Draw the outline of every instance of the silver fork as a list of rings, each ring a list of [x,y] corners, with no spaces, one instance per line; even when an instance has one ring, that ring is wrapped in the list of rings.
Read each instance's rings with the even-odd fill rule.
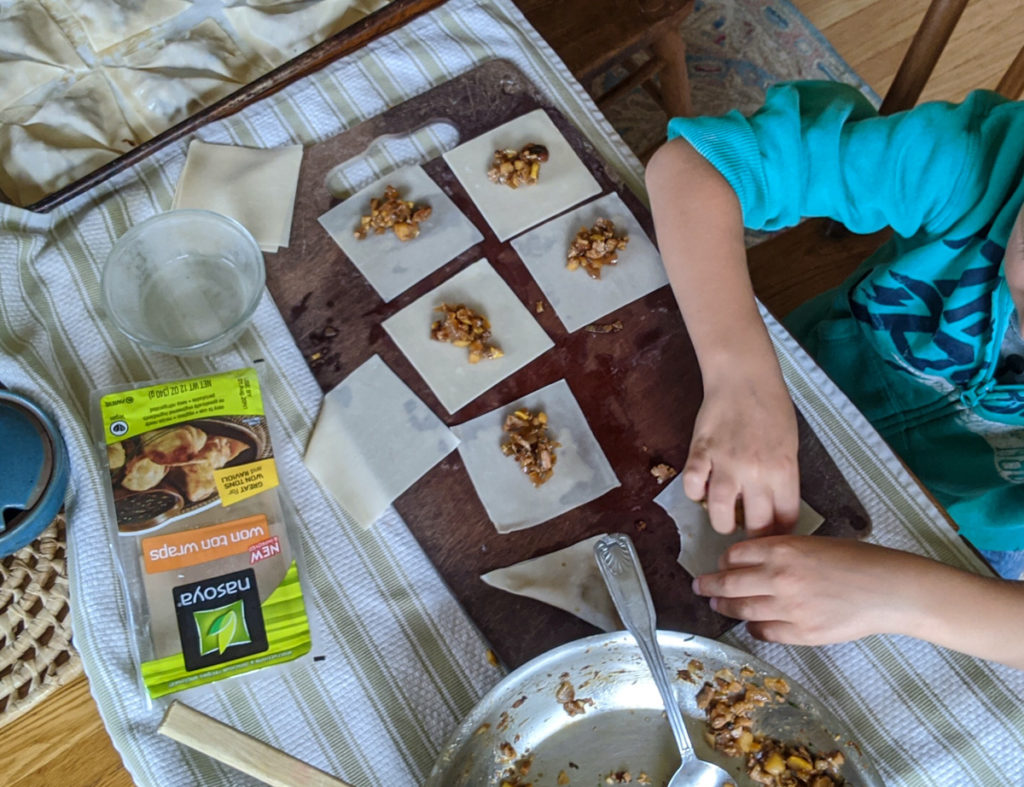
[[[734,778],[721,767],[697,758],[686,730],[681,711],[656,639],[656,617],[649,590],[633,544],[628,535],[620,533],[604,537],[595,544],[595,555],[600,570],[620,617],[638,644],[661,696],[681,758],[681,763],[669,782],[667,787],[723,787],[734,785]]]

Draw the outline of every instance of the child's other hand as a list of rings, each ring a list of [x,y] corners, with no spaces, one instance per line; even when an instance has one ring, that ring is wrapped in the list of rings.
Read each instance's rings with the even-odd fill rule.
[[[1018,323],[1024,332],[1024,206],[1018,215],[1007,246],[1004,261],[1004,272],[1017,313]]]
[[[753,359],[736,360],[743,373],[735,374],[735,368],[718,383],[711,374],[705,377],[704,399],[696,420],[687,463],[682,472],[684,489],[688,497],[696,501],[705,500],[713,529],[722,533],[732,532],[736,526],[736,501],[742,499],[744,526],[751,531],[788,532],[799,516],[798,432],[794,407],[772,355],[764,369],[756,372]]]
[[[720,559],[720,571],[694,579],[694,592],[712,598],[712,607],[725,616],[748,621],[747,630],[757,639],[800,645],[819,645],[852,640],[874,633],[898,631],[901,606],[910,600],[893,589],[897,577],[910,575],[923,558],[859,541],[817,536],[773,536],[740,542],[730,547]]]

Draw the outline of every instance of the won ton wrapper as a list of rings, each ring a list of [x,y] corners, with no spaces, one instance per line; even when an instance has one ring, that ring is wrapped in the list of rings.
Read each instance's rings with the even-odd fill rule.
[[[0,109],[5,108],[40,85],[63,76],[71,71],[84,70],[86,66],[55,21],[36,0],[16,0],[4,4],[0,14],[0,39],[4,44],[0,56]]]
[[[388,0],[310,0],[306,2],[293,2],[289,0],[249,0],[245,2],[225,4],[223,12],[241,40],[261,53],[275,66],[298,55],[384,6]]]
[[[618,194],[611,193],[550,221],[513,240],[512,245],[529,270],[567,330],[573,332],[667,284],[668,280],[658,252],[639,223]],[[619,252],[617,264],[602,266],[600,279],[591,278],[584,269],[568,270],[567,265],[567,251],[581,227],[591,228],[602,218],[613,221],[615,236],[629,235],[626,248]]]
[[[39,87],[0,111],[0,188],[15,204],[28,205],[132,149],[139,141],[120,109],[117,99],[109,84],[100,72],[88,72],[81,76],[70,75]]]
[[[453,413],[551,348],[554,343],[511,289],[486,260],[479,260],[383,322],[384,328],[423,378],[448,412]],[[437,308],[443,304],[454,306],[463,304],[490,321],[492,335],[486,343],[497,346],[504,355],[469,363],[467,348],[430,338],[432,323],[445,317]]]
[[[452,428],[460,441],[459,452],[474,488],[495,528],[502,534],[538,525],[599,497],[620,484],[567,383],[563,378],[516,401]],[[547,416],[549,437],[560,444],[556,450],[557,459],[551,477],[540,486],[535,486],[513,458],[502,453],[501,445],[508,436],[503,427],[507,415],[524,407],[532,412],[543,411]]]
[[[104,58],[105,73],[117,87],[132,121],[153,136],[255,79],[270,69],[270,64],[255,52],[241,50],[223,28],[210,18],[189,29],[174,31],[166,36],[142,39]]]
[[[253,148],[242,146],[207,143],[195,139],[190,142],[184,168],[178,181],[172,203],[172,209],[198,209],[209,210],[235,219],[251,233],[263,251],[274,252],[289,245],[298,180],[303,153],[302,145],[291,145],[275,148]]]
[[[718,559],[729,546],[750,537],[748,532],[741,527],[729,534],[721,534],[712,528],[708,514],[704,506],[686,496],[681,475],[673,479],[653,501],[660,506],[670,515],[675,522],[680,535],[680,552],[678,558],[679,564],[694,577],[703,574],[718,571]],[[792,531],[796,535],[807,535],[816,531],[824,521],[823,517],[801,499],[798,520]]]
[[[63,0],[59,2],[44,0],[43,4],[61,21],[70,13],[86,33],[89,45],[96,53],[106,50],[136,35],[149,31],[191,8],[192,3],[181,0]],[[69,25],[61,25],[67,29]]]
[[[594,552],[595,543],[607,534],[601,533],[561,549],[492,571],[480,577],[485,583],[501,590],[541,601],[564,610],[607,632],[623,629],[622,625],[597,564]]]
[[[483,215],[499,240],[503,241],[600,192],[602,188],[543,109],[538,109],[501,125],[443,154],[444,158]],[[538,181],[515,189],[489,181],[487,173],[492,163],[495,150],[503,149],[520,149],[529,144],[543,145],[548,151],[548,159],[541,164]]]
[[[393,501],[454,449],[458,439],[375,354],[326,395],[303,460],[311,472],[358,524],[367,527],[377,520]]]
[[[481,241],[483,235],[420,166],[406,166],[396,170],[372,184],[360,190],[319,217],[318,221],[385,302],[390,301],[417,282]],[[363,216],[370,214],[371,199],[383,197],[387,185],[397,189],[401,199],[431,208],[430,216],[420,224],[418,237],[402,242],[391,229],[376,235],[372,230],[360,241],[353,234]]]

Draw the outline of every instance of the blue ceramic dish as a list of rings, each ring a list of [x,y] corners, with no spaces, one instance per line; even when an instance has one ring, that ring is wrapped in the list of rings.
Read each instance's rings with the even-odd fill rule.
[[[22,396],[6,390],[0,390],[0,517],[0,556],[7,556],[30,544],[54,519],[62,507],[68,482],[69,462],[66,447],[55,422],[34,403]]]

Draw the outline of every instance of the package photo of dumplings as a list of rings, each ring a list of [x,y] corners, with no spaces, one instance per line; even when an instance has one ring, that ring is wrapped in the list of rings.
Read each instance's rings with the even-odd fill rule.
[[[300,657],[310,649],[311,641],[300,578],[301,562],[285,511],[258,371],[249,369],[102,392],[97,397],[97,444],[107,479],[109,527],[136,636],[134,645],[142,683],[152,699]]]

